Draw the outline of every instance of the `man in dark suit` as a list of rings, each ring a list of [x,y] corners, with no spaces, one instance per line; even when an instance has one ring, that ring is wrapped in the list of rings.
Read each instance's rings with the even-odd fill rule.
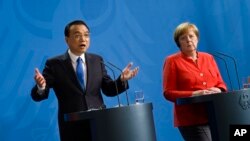
[[[114,96],[125,91],[128,87],[127,81],[137,75],[138,71],[138,67],[131,69],[132,65],[130,62],[124,69],[121,75],[116,80],[112,80],[108,74],[103,63],[102,57],[98,55],[89,53],[86,52],[90,44],[89,29],[85,22],[80,20],[76,20],[69,23],[65,28],[64,35],[65,33],[65,40],[69,48],[66,53],[47,60],[42,75],[36,67],[34,78],[37,84],[32,88],[31,93],[32,99],[36,101],[40,101],[48,98],[50,88],[53,88],[54,91],[58,100],[58,118],[60,135],[61,141],[91,141],[91,133],[88,121],[74,122],[64,122],[64,114],[81,111],[85,111],[91,108],[97,108],[97,109],[105,107],[101,93],[101,91],[108,96]],[[82,69],[83,80],[80,80],[77,76],[78,64],[82,64],[81,71]],[[82,60],[82,62],[78,63],[78,59]]]

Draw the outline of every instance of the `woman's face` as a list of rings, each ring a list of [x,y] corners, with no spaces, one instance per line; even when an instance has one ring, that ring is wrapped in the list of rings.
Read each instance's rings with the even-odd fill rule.
[[[196,35],[193,30],[194,29],[188,29],[188,31],[183,34],[179,37],[179,42],[181,51],[186,54],[187,54],[191,53],[196,52],[198,41],[198,39]]]

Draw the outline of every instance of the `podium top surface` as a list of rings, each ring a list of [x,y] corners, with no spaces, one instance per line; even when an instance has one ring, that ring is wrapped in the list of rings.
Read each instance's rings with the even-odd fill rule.
[[[144,111],[149,110],[147,111],[152,111],[153,108],[152,103],[143,103],[141,104],[132,104],[127,106],[115,107],[103,109],[97,109],[85,111],[82,111],[70,113],[64,115],[64,120],[67,121],[73,121],[89,119],[98,118],[104,115],[106,115],[111,114],[111,115],[123,113],[122,114],[128,113],[128,114],[139,110]]]
[[[233,91],[220,93],[207,95],[194,96],[190,97],[182,98],[178,98],[176,102],[178,106],[179,105],[186,104],[197,103],[206,102],[210,102],[216,99],[222,99],[234,97],[236,95],[240,95],[244,94],[246,95],[250,95],[250,89],[243,89],[241,90]]]

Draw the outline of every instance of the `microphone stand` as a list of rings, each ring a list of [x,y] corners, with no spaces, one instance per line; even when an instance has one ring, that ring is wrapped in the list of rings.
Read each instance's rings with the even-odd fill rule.
[[[130,105],[128,97],[127,89],[127,85],[128,81],[126,79],[125,86],[125,93],[128,107]],[[123,72],[120,68],[113,64],[109,62],[107,62],[107,63],[115,68],[121,72],[121,76],[122,74],[124,78]]]
[[[214,56],[222,60],[224,63],[225,64],[228,77],[230,84],[231,90],[233,90],[233,88],[230,75],[229,76],[228,66],[224,58],[221,57],[217,55],[213,54]]]
[[[114,70],[107,65],[103,62],[100,63],[104,65],[112,71],[114,81],[115,85],[116,92],[117,96],[118,103],[118,107],[121,107],[120,100],[118,93],[118,89],[117,84],[115,80],[116,79],[115,75]]]
[[[223,53],[217,52],[215,52],[223,56],[225,56],[233,60],[236,73],[238,83],[238,87],[240,90],[240,85],[238,73],[236,62],[234,58],[233,57]]]

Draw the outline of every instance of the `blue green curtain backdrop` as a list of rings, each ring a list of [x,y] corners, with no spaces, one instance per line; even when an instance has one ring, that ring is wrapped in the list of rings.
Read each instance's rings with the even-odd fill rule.
[[[33,78],[35,66],[42,70],[46,59],[55,55],[66,52],[67,47],[64,41],[64,37],[63,33],[64,27],[69,21],[77,19],[82,19],[86,21],[90,27],[91,31],[91,45],[89,51],[103,56],[105,61],[109,61],[121,68],[125,67],[131,60],[135,66],[140,66],[140,73],[136,78],[130,81],[130,88],[128,91],[130,103],[134,103],[134,97],[133,95],[135,90],[143,90],[145,95],[145,102],[153,102],[153,108],[156,131],[158,141],[178,141],[182,140],[180,135],[177,129],[173,127],[172,103],[165,100],[162,93],[162,66],[165,57],[173,53],[179,51],[173,40],[173,32],[176,26],[183,22],[188,21],[196,24],[200,31],[200,35],[199,50],[210,52],[218,51],[234,57],[237,63],[239,79],[241,84],[241,78],[250,75],[249,55],[250,35],[250,1],[246,0],[210,0],[208,1],[194,0],[86,0],[0,0],[0,13],[1,17],[0,28],[0,55],[2,59],[0,61],[0,88],[1,92],[0,97],[0,141],[14,141],[18,140],[35,141],[54,141],[59,140],[57,124],[57,101],[52,91],[48,100],[38,103],[32,101],[30,95],[30,90],[34,84]],[[228,68],[232,83],[232,90],[239,89],[236,75],[232,59],[225,58],[228,64]],[[227,75],[225,65],[221,59],[216,59],[224,79],[229,87],[230,82]],[[117,105],[117,99],[104,97],[109,108]],[[125,93],[120,96],[123,105],[126,105]]]

